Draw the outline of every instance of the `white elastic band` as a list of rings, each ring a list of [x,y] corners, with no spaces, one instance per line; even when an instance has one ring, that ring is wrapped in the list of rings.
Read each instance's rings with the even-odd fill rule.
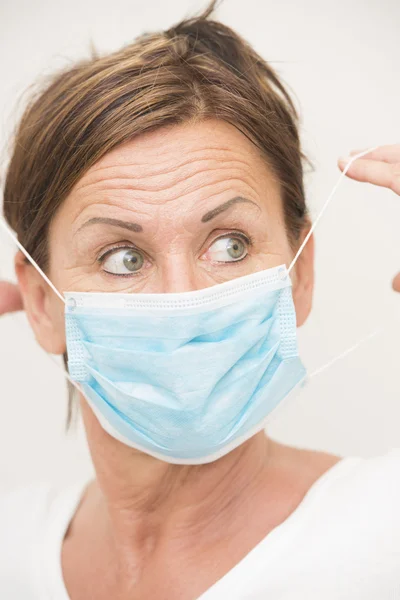
[[[375,150],[379,146],[375,146],[356,155],[350,160],[341,174],[337,182],[328,198],[322,208],[311,228],[309,232],[303,242],[288,269],[289,274],[305,247],[318,224],[324,213],[326,209],[330,203],[334,195],[342,180],[345,176],[352,163],[359,158]]]
[[[79,386],[80,385],[73,381],[68,372],[64,367],[60,365],[53,354],[46,352],[39,344],[39,347],[46,355],[56,366],[75,388],[81,391]],[[10,315],[14,320],[14,322],[21,331],[23,331],[23,328],[17,318],[15,313],[11,313]],[[0,279],[3,279],[4,275],[0,270]]]
[[[363,338],[343,352],[338,355],[327,363],[310,374],[309,379],[319,374],[324,371],[330,367],[338,361],[348,355],[354,351],[366,342],[377,335],[384,331],[383,327],[381,327],[376,330]]]
[[[62,301],[65,305],[65,300],[61,293],[57,289],[54,285],[38,265],[21,244],[1,215],[0,216],[0,224],[4,230],[11,238],[16,244],[20,250],[37,270],[43,278]]]

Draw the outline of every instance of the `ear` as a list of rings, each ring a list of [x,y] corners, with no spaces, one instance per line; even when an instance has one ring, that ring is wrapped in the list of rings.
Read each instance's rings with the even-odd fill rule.
[[[305,246],[296,263],[294,269],[294,273],[292,277],[293,285],[293,295],[297,318],[297,327],[302,326],[310,314],[312,307],[314,284],[314,251],[315,247],[314,236],[312,235]],[[311,224],[303,233],[299,242],[299,246],[302,244],[310,229]]]
[[[28,320],[34,332],[37,341],[45,351],[54,354],[63,354],[66,348],[64,318],[64,306],[61,301],[35,268],[27,261],[22,253],[18,252],[15,257],[15,269],[23,301],[23,306],[26,312]]]

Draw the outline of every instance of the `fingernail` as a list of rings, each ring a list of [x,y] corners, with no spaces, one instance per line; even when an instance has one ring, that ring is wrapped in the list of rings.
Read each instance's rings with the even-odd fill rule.
[[[346,156],[348,157],[341,157],[339,158],[339,162],[343,164],[347,164],[352,158],[351,156]]]

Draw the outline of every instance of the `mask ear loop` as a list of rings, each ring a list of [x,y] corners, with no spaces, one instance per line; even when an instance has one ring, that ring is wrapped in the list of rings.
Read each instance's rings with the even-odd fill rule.
[[[81,391],[77,383],[73,381],[69,375],[69,374],[58,362],[55,358],[53,354],[46,352],[42,349],[40,345],[39,344],[39,348],[45,352],[46,356],[51,360],[62,373],[69,382],[79,391]],[[21,323],[19,323],[15,313],[13,313],[9,316],[14,319],[14,321],[17,325],[21,332],[24,329],[21,327]],[[3,276],[0,270],[0,278]]]
[[[369,334],[347,349],[332,359],[321,367],[320,367],[315,370],[309,375],[309,379],[313,378],[314,376],[318,375],[326,370],[332,366],[338,361],[347,356],[356,350],[365,343],[376,336],[382,333],[384,330],[381,326],[378,329]]]
[[[344,169],[326,201],[323,206],[311,228],[297,252],[288,269],[288,273],[290,273],[319,223],[330,203],[339,186],[353,162],[378,148],[378,146],[375,146],[359,153],[351,158]],[[360,340],[356,343],[321,367],[318,368],[309,375],[309,379],[310,379],[326,370],[332,366],[337,362],[357,349],[366,342],[377,335],[383,332],[383,328],[381,327]]]
[[[4,230],[30,262],[63,303],[66,304],[66,300],[39,266],[25,249],[14,234],[7,224],[2,216],[0,214],[0,224]],[[73,381],[69,374],[57,361],[52,354],[46,352],[46,354],[50,359],[62,373],[67,380],[80,392],[82,393],[82,390],[77,382]]]
[[[56,294],[65,305],[67,303],[62,295],[46,275],[22,245],[7,224],[2,216],[0,214],[0,224],[9,237],[14,241],[19,249],[31,263]]]
[[[318,225],[322,217],[330,203],[339,186],[353,162],[356,160],[378,148],[378,145],[362,152],[354,156],[347,164],[336,184],[332,190],[328,198],[324,204],[321,210],[307,235],[291,263],[288,269],[289,274],[303,251],[311,236]]]

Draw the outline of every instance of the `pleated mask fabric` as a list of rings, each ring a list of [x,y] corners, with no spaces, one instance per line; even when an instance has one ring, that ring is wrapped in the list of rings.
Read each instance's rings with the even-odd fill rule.
[[[224,455],[263,428],[269,414],[293,388],[305,378],[306,371],[298,355],[295,312],[290,279],[285,264],[203,289],[175,294],[65,293],[66,308],[65,312],[69,374],[78,383],[103,426],[112,435],[127,444],[168,462],[198,464],[214,460]]]

